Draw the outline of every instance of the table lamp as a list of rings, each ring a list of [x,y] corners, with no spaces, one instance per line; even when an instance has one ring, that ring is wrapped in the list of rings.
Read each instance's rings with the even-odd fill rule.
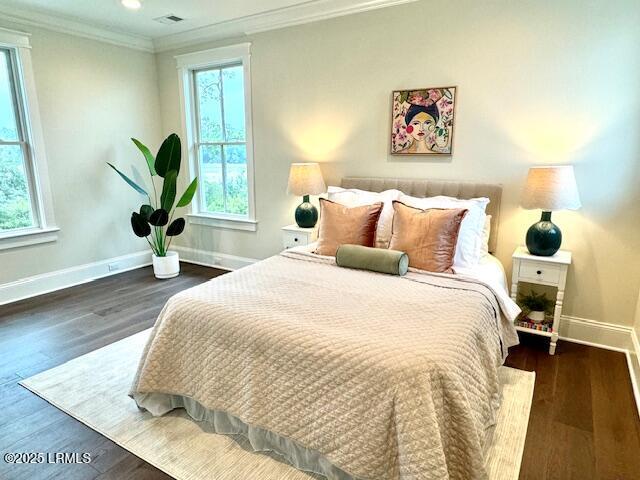
[[[573,166],[545,166],[543,167],[533,167],[529,169],[528,175],[521,203],[524,209],[541,209],[542,213],[540,221],[532,225],[528,230],[526,236],[526,244],[530,254],[541,256],[553,256],[561,246],[562,236],[560,228],[551,221],[551,213],[555,210],[576,210],[580,208],[581,204],[575,178]]]
[[[303,202],[295,209],[295,219],[298,226],[304,228],[311,228],[316,225],[318,218],[318,212],[315,206],[309,202],[309,195],[316,195],[326,191],[326,186],[318,163],[292,163],[291,165],[287,189],[288,193],[303,197]]]

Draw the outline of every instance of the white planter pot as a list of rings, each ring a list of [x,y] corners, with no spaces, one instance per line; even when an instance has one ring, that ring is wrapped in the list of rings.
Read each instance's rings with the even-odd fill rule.
[[[532,322],[537,324],[543,322],[545,318],[545,312],[543,311],[530,311],[527,315],[527,316]]]
[[[172,251],[168,251],[164,257],[160,257],[153,254],[153,268],[156,279],[166,279],[178,276],[180,270],[179,257],[178,252]]]

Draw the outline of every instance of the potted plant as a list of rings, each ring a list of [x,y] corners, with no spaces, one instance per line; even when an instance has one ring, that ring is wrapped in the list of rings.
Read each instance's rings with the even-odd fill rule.
[[[527,310],[527,317],[535,323],[541,323],[545,318],[545,313],[551,313],[554,305],[554,301],[547,298],[546,293],[537,294],[533,291],[528,294],[518,296],[518,303]]]
[[[155,277],[162,279],[176,277],[180,270],[178,253],[169,249],[172,239],[183,232],[185,225],[184,218],[173,219],[177,207],[184,207],[190,204],[197,188],[197,177],[193,180],[176,203],[176,192],[177,178],[180,170],[181,156],[181,143],[179,137],[175,133],[168,136],[163,142],[155,158],[147,147],[135,138],[131,139],[144,156],[151,179],[151,183],[153,190],[153,200],[147,191],[110,163],[107,164],[130,186],[137,192],[147,197],[148,203],[143,204],[137,212],[133,212],[131,216],[131,226],[135,235],[146,239],[153,251],[153,266]],[[162,189],[159,199],[154,179],[162,178]]]

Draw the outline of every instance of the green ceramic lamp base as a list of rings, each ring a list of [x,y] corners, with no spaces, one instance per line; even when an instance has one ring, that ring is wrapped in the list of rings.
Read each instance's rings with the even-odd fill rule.
[[[295,213],[295,217],[296,223],[299,227],[304,228],[311,228],[315,226],[317,222],[318,218],[318,211],[314,205],[309,202],[309,195],[305,195],[303,198],[303,202],[296,208]]]
[[[529,251],[532,255],[543,256],[552,256],[559,250],[562,240],[562,234],[558,226],[551,222],[551,212],[547,211],[542,211],[541,220],[530,227],[527,232],[526,237],[526,245]]]

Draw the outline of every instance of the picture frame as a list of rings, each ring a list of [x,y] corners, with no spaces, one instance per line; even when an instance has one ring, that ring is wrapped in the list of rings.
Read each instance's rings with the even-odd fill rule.
[[[447,87],[433,87],[398,90],[392,91],[391,120],[390,154],[399,156],[452,155],[453,147],[457,87],[452,85]]]

